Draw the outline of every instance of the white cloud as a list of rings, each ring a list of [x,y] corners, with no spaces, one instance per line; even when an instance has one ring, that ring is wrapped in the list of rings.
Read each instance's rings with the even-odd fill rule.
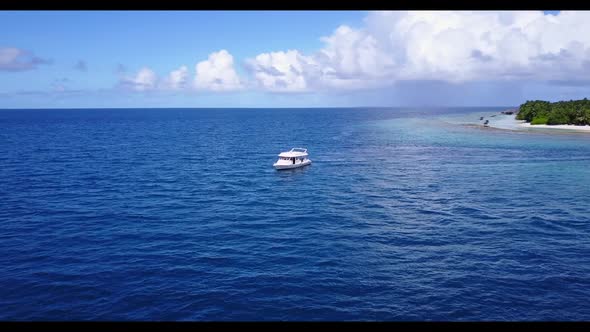
[[[0,48],[0,71],[22,71],[34,69],[41,64],[47,64],[51,63],[51,61],[35,56],[31,53],[27,51],[20,49],[12,47],[6,47],[4,48]]]
[[[308,85],[303,74],[304,70],[309,71],[314,64],[311,58],[302,56],[297,50],[290,50],[286,52],[273,52],[260,54],[254,59],[247,60],[247,64],[259,85],[267,90],[277,92],[299,92],[308,90]]]
[[[341,91],[379,88],[406,81],[440,81],[454,83],[496,81],[587,82],[590,71],[590,33],[590,12],[561,12],[557,15],[545,15],[539,11],[482,11],[478,12],[460,11],[380,11],[368,13],[361,27],[355,28],[344,25],[335,28],[332,34],[321,38],[324,46],[316,52],[305,54],[295,49],[262,53],[245,61],[255,86],[263,90],[274,92],[319,92],[327,90]],[[136,91],[161,90],[183,90],[194,89],[217,92],[240,90],[250,86],[249,82],[239,77],[234,67],[234,58],[227,50],[210,53],[207,60],[195,64],[195,77],[190,79],[187,65],[171,72],[160,81],[151,69],[143,68],[133,77],[124,79],[124,84]],[[17,68],[15,49],[0,49],[0,68]]]
[[[168,75],[160,79],[152,69],[146,67],[142,68],[133,76],[123,76],[120,80],[121,87],[135,91],[168,91],[172,90],[183,91],[188,91],[193,87],[199,90],[205,90],[217,92],[224,91],[232,91],[242,89],[243,86],[236,72],[233,67],[233,56],[224,50],[210,54],[208,60],[202,61],[195,66],[196,70],[196,76],[192,87],[188,84],[189,80],[189,71],[188,66],[184,65],[175,70],[171,71]],[[122,75],[122,70],[118,72]]]
[[[207,60],[199,62],[195,67],[196,75],[194,82],[195,88],[204,90],[217,91],[229,91],[238,90],[243,87],[237,74],[233,66],[233,56],[224,49],[210,54]]]
[[[416,80],[438,80],[456,83],[474,81],[513,80],[529,79],[534,80],[584,80],[590,73],[590,18],[590,12],[561,12],[557,15],[545,15],[541,12],[521,11],[481,12],[453,11],[410,11],[406,12],[372,12],[365,18],[363,28],[356,29],[346,26],[339,26],[330,36],[322,38],[325,46],[314,54],[305,55],[296,50],[263,53],[247,61],[250,70],[259,86],[269,91],[290,92],[324,89],[358,89],[387,85],[395,81]]]
[[[157,77],[154,71],[146,67],[142,67],[134,77],[126,77],[121,80],[121,83],[124,87],[129,88],[135,91],[145,91],[154,90],[157,86]]]
[[[383,50],[379,49],[376,38],[371,35],[359,30],[355,30],[347,26],[340,26],[334,32],[332,36],[321,38],[327,45],[314,56],[322,68],[321,79],[325,85],[343,88],[344,87],[352,87],[352,88],[365,86],[375,80],[386,78],[391,75],[394,63],[393,58]]]
[[[164,88],[176,90],[185,89],[188,78],[188,67],[183,65],[178,69],[171,72],[166,79],[164,84]]]

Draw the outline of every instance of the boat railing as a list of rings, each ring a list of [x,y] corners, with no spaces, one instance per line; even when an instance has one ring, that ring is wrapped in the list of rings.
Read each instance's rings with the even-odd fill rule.
[[[307,149],[301,148],[292,148],[290,152],[300,152],[307,153]]]

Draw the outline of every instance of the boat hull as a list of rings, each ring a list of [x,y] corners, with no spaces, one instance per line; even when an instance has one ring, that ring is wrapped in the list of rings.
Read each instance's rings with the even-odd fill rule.
[[[278,170],[292,169],[301,167],[306,166],[311,164],[311,160],[307,160],[307,161],[301,163],[295,164],[274,164],[273,167]]]

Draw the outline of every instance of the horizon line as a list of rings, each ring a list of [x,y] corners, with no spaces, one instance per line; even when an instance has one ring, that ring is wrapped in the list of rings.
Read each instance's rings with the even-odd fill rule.
[[[370,108],[374,109],[379,108],[385,109],[390,108],[428,108],[432,107],[447,108],[475,108],[498,107],[496,108],[505,107],[517,107],[519,106],[501,105],[467,106],[454,106],[432,105],[425,105],[421,106],[349,106],[341,107],[337,106],[315,107],[99,107],[95,108],[91,107],[76,107],[58,108],[54,107],[50,108],[0,108],[0,111],[9,110],[96,110],[119,109],[131,110],[140,109],[355,109]]]

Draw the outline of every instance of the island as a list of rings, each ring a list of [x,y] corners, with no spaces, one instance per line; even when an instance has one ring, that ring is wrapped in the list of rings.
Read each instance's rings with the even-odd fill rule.
[[[582,100],[575,100],[554,102],[542,101],[543,100],[528,101],[521,105],[516,116],[516,120],[523,120],[531,125],[558,125],[585,126],[590,125],[590,100],[585,98]]]

